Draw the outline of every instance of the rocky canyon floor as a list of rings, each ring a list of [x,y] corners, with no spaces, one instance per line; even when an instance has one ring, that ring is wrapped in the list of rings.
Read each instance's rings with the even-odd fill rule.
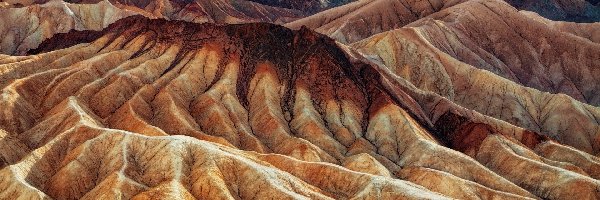
[[[485,0],[368,0],[348,1],[306,0],[280,1],[252,0],[38,0],[20,1],[0,0],[0,199],[600,199],[600,19],[600,2],[591,0],[521,1]]]

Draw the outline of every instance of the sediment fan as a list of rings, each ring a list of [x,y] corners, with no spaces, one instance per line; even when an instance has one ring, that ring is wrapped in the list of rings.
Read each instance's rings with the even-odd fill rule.
[[[249,199],[255,198],[316,199],[380,198],[387,199],[600,199],[600,159],[588,153],[598,154],[597,146],[572,148],[561,144],[572,140],[562,137],[553,139],[455,104],[452,99],[426,89],[423,82],[438,83],[423,76],[420,82],[399,76],[401,71],[384,64],[405,59],[392,59],[404,51],[390,51],[391,57],[372,57],[378,52],[369,51],[369,44],[387,40],[378,38],[395,36],[392,32],[361,44],[361,52],[305,28],[294,31],[281,26],[262,23],[234,25],[198,24],[133,16],[117,21],[102,31],[76,31],[58,35],[44,42],[28,56],[0,56],[0,156],[0,198],[57,199],[171,198],[176,199]],[[437,54],[426,45],[407,42],[399,39],[398,44],[421,60],[434,74],[444,66],[453,81],[468,76],[490,77],[491,84],[510,85],[518,89],[524,88],[490,73],[475,69],[448,56],[430,60]],[[597,134],[573,139],[597,145]],[[558,100],[577,102],[563,94]],[[594,107],[587,111],[597,116],[599,110]],[[471,88],[484,83],[467,82]]]

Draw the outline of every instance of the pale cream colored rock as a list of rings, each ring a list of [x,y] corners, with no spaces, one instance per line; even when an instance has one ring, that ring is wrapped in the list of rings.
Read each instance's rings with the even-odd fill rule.
[[[345,158],[344,163],[343,161],[342,166],[351,170],[354,171],[366,173],[376,175],[387,177],[392,177],[390,171],[386,168],[374,158],[368,154],[364,153],[351,156]]]
[[[556,167],[547,165],[523,155],[528,153],[533,154],[533,152],[510,141],[502,136],[488,136],[484,141],[477,155],[477,160],[499,174],[518,184],[522,187],[543,198],[556,199],[566,199],[570,198],[581,199],[598,199],[600,194],[598,188],[600,188],[600,181],[591,178],[587,176]],[[558,188],[570,188],[565,190]]]
[[[441,193],[457,199],[533,199],[530,198],[513,194],[490,189],[479,184],[459,178],[454,175],[432,169],[420,167],[409,167],[401,170],[398,176],[404,180],[410,181],[423,186],[433,191],[439,192]]]

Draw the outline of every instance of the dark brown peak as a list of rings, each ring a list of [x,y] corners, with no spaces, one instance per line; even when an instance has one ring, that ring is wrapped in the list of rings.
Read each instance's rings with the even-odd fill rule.
[[[293,102],[295,84],[302,84],[311,92],[317,105],[330,99],[342,100],[353,102],[362,108],[366,108],[367,96],[363,89],[365,85],[354,71],[355,66],[349,60],[346,54],[331,38],[306,28],[296,31],[278,25],[262,23],[254,23],[239,25],[227,25],[228,33],[233,40],[238,40],[240,45],[242,66],[238,78],[238,88],[237,95],[244,106],[248,105],[246,95],[252,75],[256,73],[256,65],[268,60],[274,67],[279,80],[286,86],[282,108],[286,111],[290,109]],[[324,113],[320,109],[316,108],[319,112]]]
[[[317,40],[319,36],[318,33],[317,33],[303,25],[298,31],[298,35],[299,37],[307,40],[311,42],[313,42]]]
[[[249,45],[253,47],[282,44],[286,41],[291,44],[291,40],[295,35],[299,35],[303,40],[309,40],[311,45],[319,39],[327,44],[334,44],[334,41],[325,36],[309,30],[303,30],[300,35],[291,30],[282,26],[268,23],[259,23],[237,24],[233,25],[225,24],[212,24],[208,23],[200,24],[175,20],[171,21],[163,19],[149,19],[140,15],[135,15],[117,21],[100,31],[71,31],[67,33],[60,33],[46,40],[36,49],[28,51],[30,55],[69,47],[79,43],[84,43],[91,42],[106,34],[113,33],[118,36],[124,31],[128,30],[130,32],[134,30],[141,31],[151,31],[156,33],[156,39],[162,42],[167,42],[177,40],[181,40],[187,45],[191,45],[200,40],[210,35],[219,35],[223,36],[227,35],[231,37],[247,43],[265,43],[261,44]],[[264,42],[271,41],[267,43]]]
[[[217,43],[224,56],[233,57],[239,57],[241,66],[240,70],[238,94],[243,104],[247,106],[246,97],[248,84],[250,83],[249,78],[253,77],[256,65],[263,62],[268,62],[272,64],[282,82],[291,87],[298,80],[303,80],[316,95],[315,96],[323,101],[328,98],[355,99],[351,101],[364,101],[360,86],[365,84],[360,81],[357,74],[353,70],[353,65],[348,59],[344,51],[339,48],[333,39],[305,28],[298,31],[294,31],[283,26],[266,23],[255,23],[231,25],[199,24],[180,21],[170,21],[162,19],[150,19],[140,16],[132,16],[118,21],[101,31],[73,31],[69,33],[59,34],[52,38],[47,40],[37,49],[30,51],[30,53],[40,53],[64,48],[81,43],[89,43],[105,35],[109,36],[111,41],[119,37],[126,37],[125,41],[130,41],[142,34],[149,34],[154,37],[147,39],[155,43],[164,44],[182,44],[182,56],[187,52],[196,50],[210,43]],[[287,95],[290,100],[294,91],[288,91]]]
[[[346,66],[341,69],[349,76],[355,73],[349,70],[354,69],[347,66],[354,65],[350,62],[349,57],[345,51],[340,48],[334,39],[303,26],[300,30],[295,31],[294,42],[294,46],[301,48],[308,48],[308,50],[317,54],[324,53],[332,56],[331,58],[335,60],[335,62],[340,64],[342,66]]]
[[[174,42],[178,41],[184,45],[184,49],[194,49],[205,43],[206,39],[218,37],[222,39],[226,39],[240,44],[245,48],[253,48],[249,52],[253,60],[265,59],[277,61],[278,60],[285,60],[289,61],[294,56],[292,52],[298,52],[302,54],[311,53],[334,53],[336,60],[341,61],[346,60],[342,51],[338,49],[334,41],[326,36],[317,33],[308,29],[303,29],[299,31],[293,31],[282,26],[266,23],[255,23],[231,25],[199,24],[181,21],[170,21],[163,19],[150,19],[137,15],[118,20],[109,26],[101,31],[74,31],[58,34],[51,38],[46,40],[37,48],[28,52],[30,54],[35,54],[69,47],[81,43],[89,43],[105,35],[109,34],[115,37],[122,36],[126,33],[126,37],[135,37],[144,32],[151,32],[157,36],[153,39],[158,42],[165,43]],[[309,47],[313,51],[307,51]]]
[[[141,34],[149,34],[154,36],[148,39],[155,43],[170,44],[176,43],[182,45],[182,49],[172,65],[176,65],[185,54],[210,44],[214,44],[220,53],[225,56],[240,60],[240,72],[237,82],[237,95],[243,105],[248,106],[247,95],[251,78],[257,73],[257,68],[259,64],[269,63],[278,77],[279,81],[286,86],[282,108],[286,111],[292,108],[296,84],[301,84],[308,89],[314,99],[316,105],[321,105],[330,100],[341,102],[351,102],[366,112],[372,95],[368,91],[367,86],[397,103],[401,98],[396,98],[382,84],[382,77],[373,66],[360,62],[352,62],[346,52],[342,49],[330,38],[306,28],[296,31],[277,25],[265,23],[256,23],[232,25],[198,24],[179,21],[171,21],[160,19],[149,19],[139,16],[134,16],[117,21],[102,31],[76,31],[58,35],[44,42],[42,46],[32,52],[45,52],[84,42],[91,42],[104,35],[109,35],[113,41],[117,37],[126,37],[125,41],[130,41]],[[319,112],[324,113],[323,108],[316,107]]]
[[[250,79],[255,72],[255,66],[259,63],[267,60],[275,66],[280,81],[291,88],[298,82],[304,82],[315,96],[317,101],[335,97],[333,88],[329,87],[335,85],[339,87],[353,83],[357,83],[355,76],[351,71],[352,65],[342,50],[328,37],[307,29],[296,31],[277,25],[262,23],[252,23],[254,24],[232,25],[227,26],[228,33],[234,40],[238,40],[242,47],[241,62],[243,66],[239,77],[237,93],[244,106],[248,103],[245,97]],[[286,91],[286,101],[292,99],[294,91]],[[360,92],[355,85],[347,87],[348,91]],[[342,91],[339,95],[347,97],[351,95],[344,95]],[[332,84],[331,80],[337,81]]]
[[[284,40],[293,39],[293,45],[303,45],[312,45],[317,44],[338,46],[337,45],[334,40],[325,35],[319,33],[306,27],[298,30],[292,30],[283,26],[269,23],[260,22],[256,23],[252,23],[238,24],[226,25],[228,34],[229,35],[235,38],[239,38],[245,40],[261,40],[265,39]]]
[[[264,23],[260,22],[258,23],[252,23],[238,24],[226,25],[227,32],[230,36],[246,40],[253,40],[265,38],[270,38],[274,37],[279,38],[289,38],[293,35],[292,31],[282,26],[274,24],[268,23]]]

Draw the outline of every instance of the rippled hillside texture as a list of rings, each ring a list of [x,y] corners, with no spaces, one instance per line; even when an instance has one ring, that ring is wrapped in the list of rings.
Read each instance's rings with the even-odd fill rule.
[[[595,1],[564,0],[543,4],[559,13],[588,13],[586,20],[565,14],[565,21],[533,8],[535,1],[463,0],[256,1],[154,0],[138,1],[126,0],[40,1],[0,1],[0,199],[600,199],[600,50],[600,24],[591,17],[598,7]]]

